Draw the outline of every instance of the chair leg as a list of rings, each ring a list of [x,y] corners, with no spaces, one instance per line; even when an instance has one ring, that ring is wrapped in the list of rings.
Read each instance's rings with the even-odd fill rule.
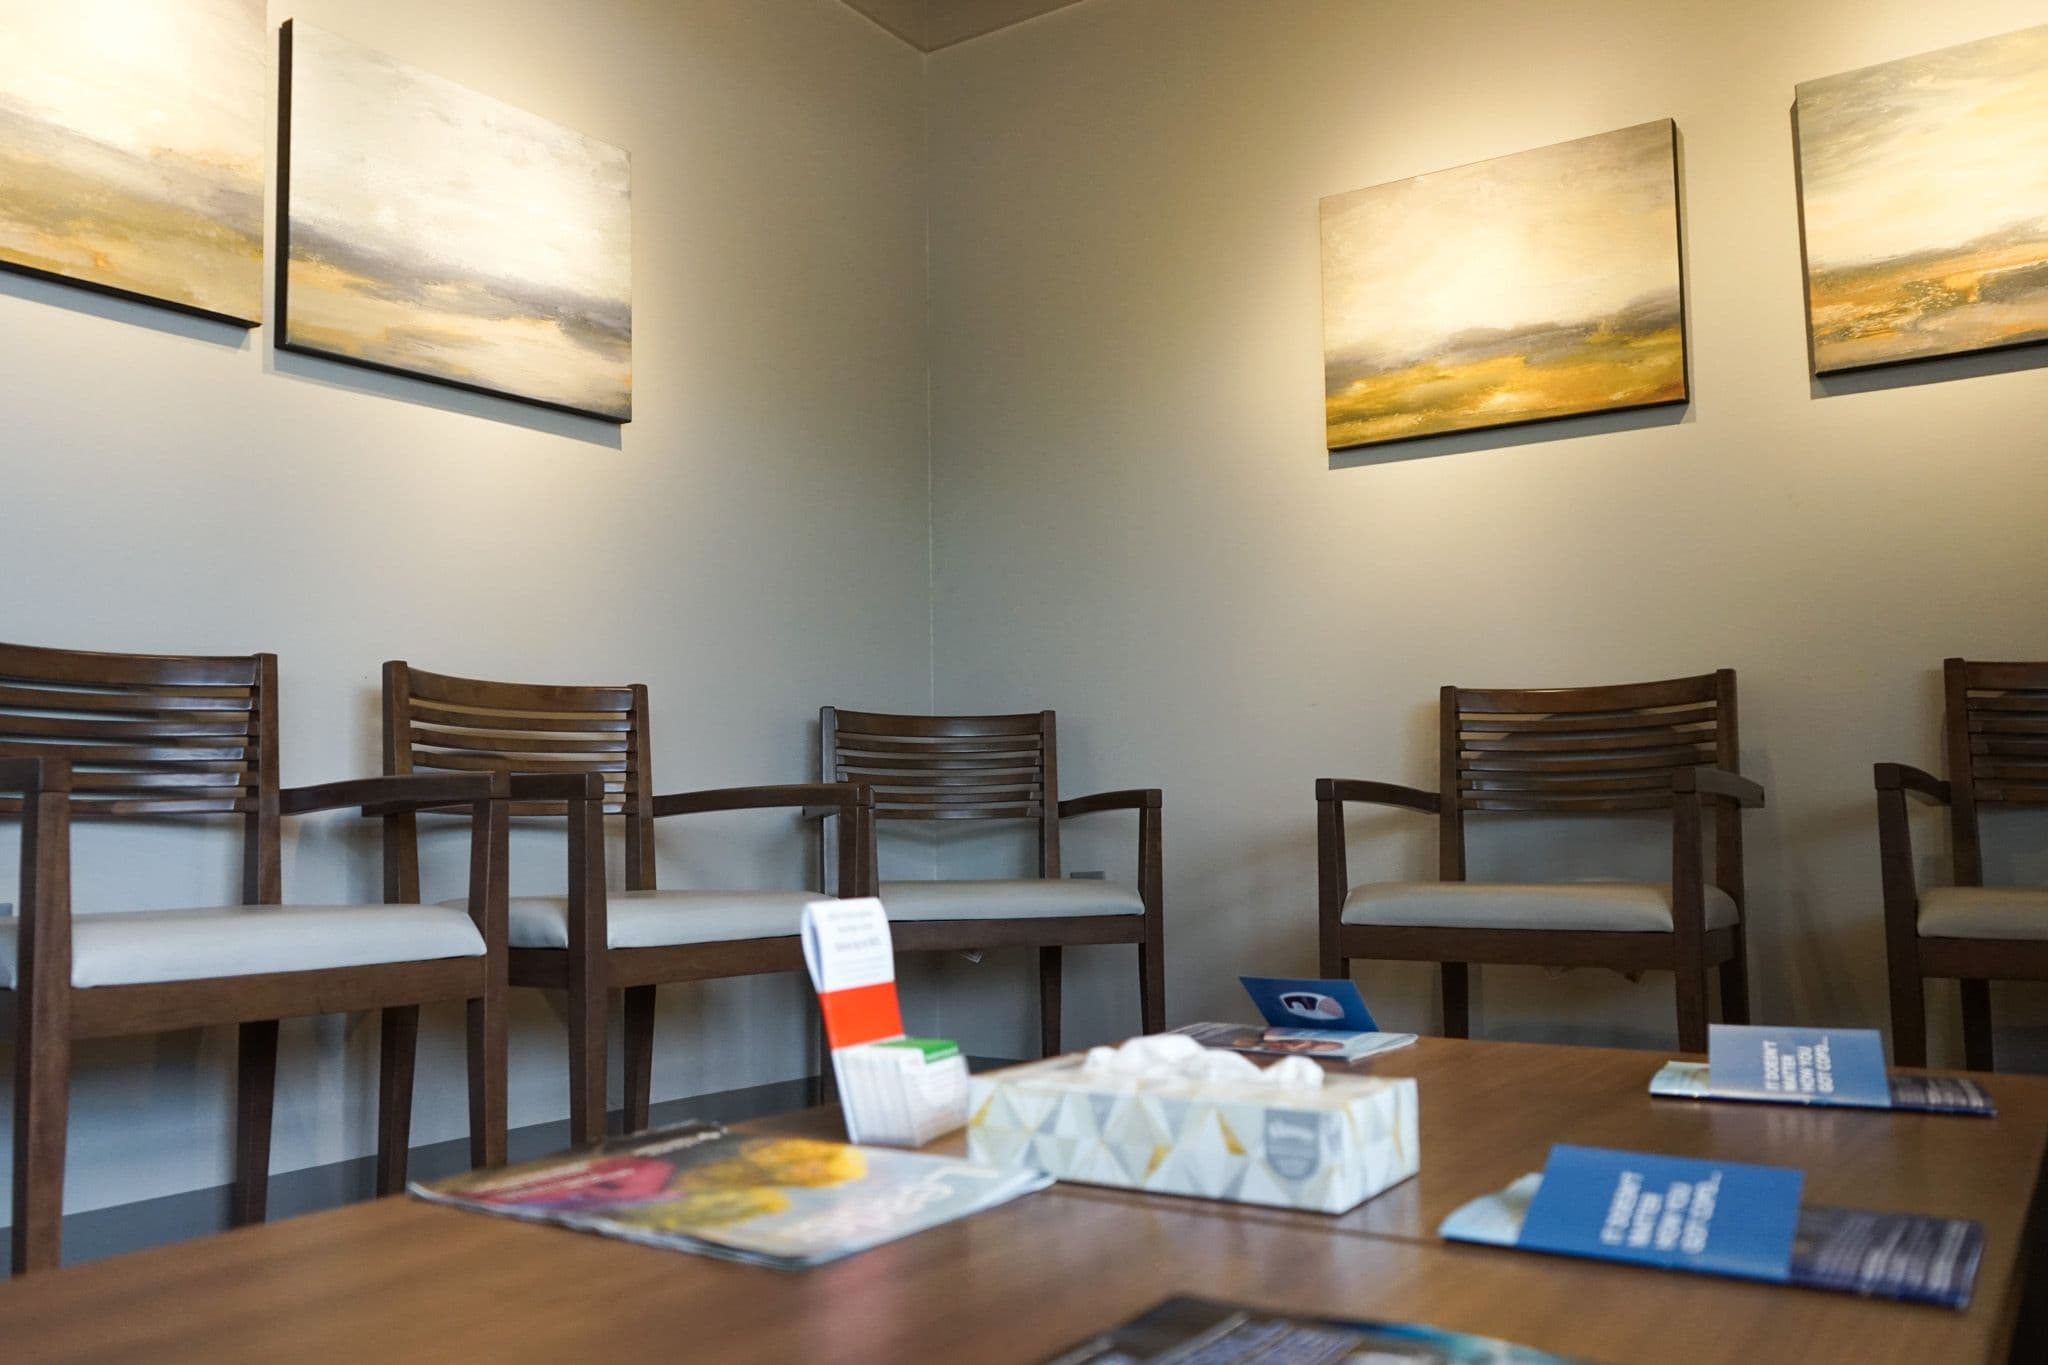
[[[567,992],[571,1142],[577,1144],[596,1144],[605,1138],[608,1118],[607,1092],[608,1070],[608,992],[573,980]]]
[[[380,1020],[378,1143],[375,1189],[380,1197],[403,1192],[407,1180],[417,1041],[420,1007],[415,1004],[383,1008]]]
[[[651,1081],[656,999],[656,988],[652,985],[626,987],[623,993],[624,1124],[627,1134],[644,1131],[651,1123]]]
[[[1893,1064],[1902,1067],[1925,1067],[1927,1058],[1924,985],[1916,946],[1902,950],[1896,947],[1888,953]]]
[[[468,1001],[466,1007],[471,1164],[478,1169],[502,1166],[507,1158],[507,1025],[505,992],[501,989]]]
[[[1444,1036],[1451,1038],[1469,1038],[1469,963],[1440,963]]]
[[[11,1235],[13,1275],[57,1268],[60,1260],[63,1184],[68,1118],[68,1086],[71,1042],[65,1029],[40,1029],[26,1007],[18,1011],[15,1066],[13,1208]]]
[[[1163,945],[1153,936],[1148,936],[1138,947],[1138,958],[1141,1005],[1141,1032],[1148,1035],[1165,1031],[1164,988],[1164,960]]]
[[[1675,971],[1678,1045],[1680,1051],[1693,1053],[1706,1052],[1708,1035],[1706,970],[1703,966],[1681,966]]]
[[[1990,994],[1990,981],[1981,979],[1965,979],[1960,982],[1966,1069],[1971,1071],[1989,1072],[1994,1070],[1993,1043]]]
[[[1719,967],[1722,1021],[1732,1024],[1747,1024],[1750,1019],[1749,989],[1746,956],[1746,939],[1742,926],[1736,924],[1732,931],[1732,956]]]
[[[1039,985],[1041,1020],[1041,1053],[1044,1058],[1059,1055],[1061,1047],[1061,1025],[1062,949],[1054,944],[1039,948]]]
[[[814,1102],[820,1105],[833,1103],[837,1097],[836,1076],[832,1061],[832,1049],[823,1013],[821,1007],[816,1013],[816,1026],[819,1066],[814,1089]]]
[[[279,1028],[277,1020],[260,1020],[241,1023],[238,1029],[234,1179],[231,1195],[230,1224],[236,1226],[264,1222],[267,1211],[267,1193]]]

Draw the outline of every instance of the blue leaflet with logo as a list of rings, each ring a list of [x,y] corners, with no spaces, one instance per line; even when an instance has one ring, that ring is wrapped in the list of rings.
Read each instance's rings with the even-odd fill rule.
[[[1779,1282],[1789,1279],[1804,1173],[1788,1168],[1685,1158],[1555,1144],[1515,1244],[1526,1249]]]
[[[1716,1024],[1710,1028],[1708,1077],[1711,1095],[1804,1104],[1878,1108],[1891,1108],[1894,1096],[1877,1030],[1733,1025]]]
[[[1251,977],[1239,978],[1269,1026],[1285,1028],[1304,1028],[1357,1032],[1378,1032],[1378,1027],[1355,984],[1348,980],[1333,980]]]

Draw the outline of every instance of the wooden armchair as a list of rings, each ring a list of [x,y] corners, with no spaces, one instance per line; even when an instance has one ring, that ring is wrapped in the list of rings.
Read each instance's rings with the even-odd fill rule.
[[[481,1166],[503,1162],[506,1142],[504,980],[504,783],[488,774],[366,779],[284,790],[279,780],[276,657],[212,658],[100,654],[0,645],[0,812],[22,816],[22,886],[18,921],[0,924],[0,987],[11,994],[16,1017],[12,1249],[16,1275],[59,1263],[70,1053],[74,1040],[232,1023],[239,1026],[232,1218],[238,1225],[265,1217],[279,1019],[320,1013],[381,1010],[377,1190],[397,1193],[405,1181],[419,1006],[437,1000],[467,1002],[472,1161]],[[466,805],[473,815],[469,893],[460,910],[409,902],[342,906],[282,905],[280,817],[366,805]],[[240,815],[244,827],[241,905],[72,916],[70,902],[70,821],[75,818]]]
[[[1164,1029],[1163,893],[1161,851],[1161,792],[1157,789],[1115,791],[1061,801],[1058,796],[1055,716],[1052,711],[1008,716],[936,717],[841,711],[826,706],[821,713],[821,749],[824,780],[857,782],[873,788],[873,810],[859,864],[860,882],[882,898],[898,950],[969,950],[1018,945],[1039,947],[1041,1047],[1048,1057],[1060,1051],[1062,948],[1071,945],[1126,943],[1137,945],[1142,1029],[1149,1033]],[[972,881],[880,881],[875,850],[875,823],[882,821],[1023,821],[1036,826],[1037,877]],[[1061,878],[1060,820],[1119,809],[1138,813],[1137,884]]]
[[[1735,673],[1723,670],[1698,677],[1629,685],[1543,690],[1442,689],[1439,790],[1433,792],[1375,782],[1323,778],[1317,783],[1321,959],[1325,976],[1346,975],[1354,958],[1440,962],[1445,1034],[1468,1035],[1468,963],[1667,969],[1675,973],[1679,1043],[1686,1052],[1706,1049],[1707,968],[1719,966],[1723,1016],[1744,1023],[1748,1016],[1740,808],[1763,805],[1762,788],[1739,776]],[[1477,883],[1465,881],[1466,813],[1600,814],[1671,810],[1674,842],[1671,883]],[[1348,802],[1396,806],[1438,817],[1439,882],[1349,885],[1343,807]],[[1714,807],[1714,879],[1702,874],[1702,812]]]
[[[567,895],[513,895],[508,902],[510,984],[566,992],[568,1006],[570,1109],[573,1140],[594,1143],[606,1136],[608,993],[623,992],[624,1109],[627,1132],[649,1126],[656,989],[662,984],[804,969],[799,933],[801,911],[824,890],[664,890],[657,887],[653,821],[668,816],[753,809],[821,809],[847,825],[863,825],[871,797],[858,785],[795,784],[655,795],[646,686],[557,686],[483,681],[430,673],[396,661],[384,665],[385,764],[391,774],[430,769],[508,774],[513,814],[564,817],[568,828]],[[386,820],[387,860],[406,895],[418,895],[417,813],[395,810]],[[624,817],[626,889],[607,892],[602,823],[607,813]],[[855,886],[862,836],[844,839],[837,886]]]
[[[1924,977],[1960,979],[1966,1067],[1979,1072],[1993,1070],[1990,980],[2048,980],[2048,888],[1985,887],[1979,809],[1990,805],[2048,805],[2048,662],[1990,663],[1950,658],[1944,664],[1947,782],[1906,764],[1880,763],[1875,766],[1895,1063],[1918,1067],[1926,1064]],[[1918,891],[1906,801],[1908,794],[1948,807],[1954,884]]]

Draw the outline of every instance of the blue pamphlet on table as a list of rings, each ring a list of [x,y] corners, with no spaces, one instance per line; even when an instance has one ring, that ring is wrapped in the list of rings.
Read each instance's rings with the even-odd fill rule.
[[[1364,1033],[1378,1032],[1378,1027],[1354,982],[1343,979],[1325,980],[1242,976],[1240,980],[1269,1026]]]
[[[1713,1025],[1710,1031],[1708,1063],[1671,1061],[1651,1080],[1651,1094],[1669,1098],[1718,1099],[1991,1116],[1997,1109],[1981,1083],[1967,1078],[1891,1076],[1886,1069],[1881,1038],[1875,1030],[1732,1025]]]
[[[1356,985],[1348,980],[1243,977],[1239,978],[1265,1020],[1267,1027],[1214,1023],[1187,1024],[1173,1031],[1194,1037],[1204,1047],[1258,1055],[1302,1055],[1344,1063],[1414,1043],[1416,1035],[1380,1032]]]
[[[1984,1227],[1972,1220],[1802,1205],[1804,1174],[1796,1169],[1556,1144],[1544,1170],[1454,1210],[1439,1230],[1448,1239],[1926,1303],[1959,1309],[1967,1306],[1983,1251]]]

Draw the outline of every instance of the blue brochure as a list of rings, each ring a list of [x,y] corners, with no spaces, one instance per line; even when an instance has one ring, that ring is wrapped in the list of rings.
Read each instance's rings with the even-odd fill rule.
[[[1888,1108],[1891,1104],[1891,1091],[1881,1038],[1876,1030],[1713,1025],[1709,1037],[1709,1076],[1712,1092],[1729,1097],[1823,1105]]]
[[[1525,1175],[1500,1191],[1471,1201],[1450,1213],[1438,1230],[1445,1239],[1644,1264],[1962,1309],[1968,1306],[1984,1248],[1984,1228],[1974,1220],[1798,1204],[1802,1173],[1784,1168],[1685,1159],[1557,1145],[1544,1173]]]
[[[1558,1144],[1552,1147],[1541,1185],[1529,1207],[1516,1244],[1534,1250],[1780,1282],[1788,1279],[1804,1175],[1788,1168],[1682,1158]]]
[[[1717,1099],[1992,1116],[1998,1111],[1988,1092],[1975,1079],[1954,1077],[1892,1076],[1885,1069],[1880,1038],[1874,1030],[1789,1028],[1715,1025],[1710,1029],[1709,1063],[1674,1061],[1666,1064],[1650,1082],[1651,1095],[1669,1098]]]
[[[1355,984],[1348,980],[1247,977],[1239,978],[1269,1026],[1286,1028],[1354,1032],[1378,1032],[1377,1025]]]

